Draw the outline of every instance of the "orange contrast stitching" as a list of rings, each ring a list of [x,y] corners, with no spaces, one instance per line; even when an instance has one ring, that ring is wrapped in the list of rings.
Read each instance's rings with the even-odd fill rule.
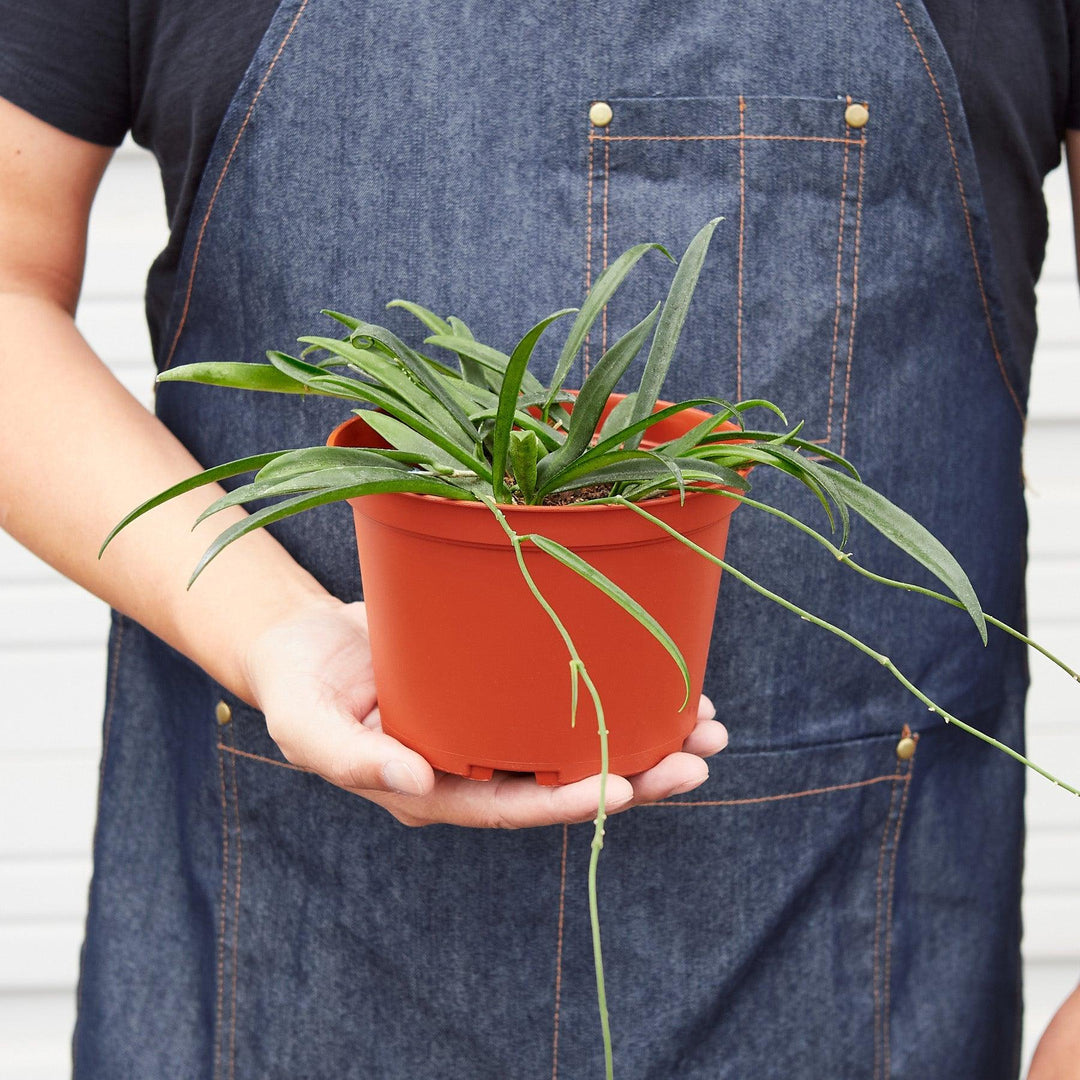
[[[839,791],[856,789],[883,782],[890,782],[903,779],[902,774],[893,773],[855,782],[782,794],[730,800],[690,801],[670,800],[641,804],[638,809],[666,807],[698,807],[747,805],[785,800]]]
[[[221,1073],[224,1032],[223,1018],[224,1012],[224,979],[225,925],[229,860],[228,826],[224,755],[219,752],[220,793],[222,814],[222,884],[221,888],[217,967],[217,1035],[215,1041],[215,1056],[214,1077],[220,1077]],[[224,749],[223,744],[218,743],[219,751]]]
[[[218,742],[217,748],[230,754],[287,769],[311,774],[312,770],[287,762],[280,761],[238,749],[224,743]]]
[[[992,348],[999,370],[1019,415],[1024,420],[1023,408],[1018,395],[1009,379],[995,332],[975,241],[971,218],[954,141],[946,102],[932,70],[922,45],[900,0],[895,0],[896,6],[918,51],[936,94],[943,119],[945,131],[952,159],[955,178],[961,202],[976,278]]]
[[[835,285],[836,303],[831,351],[829,382],[829,404],[827,418],[827,430],[824,440],[814,440],[827,443],[831,440],[835,382],[835,373],[839,334],[840,319],[842,304],[842,263],[849,156],[849,143],[845,141],[840,202],[836,267],[836,281]],[[847,105],[851,104],[851,96],[847,95]]]
[[[236,830],[236,859],[232,956],[231,991],[231,1016],[229,1054],[229,1080],[235,1080],[238,965],[238,949],[242,867],[242,840],[236,764],[236,760],[233,756],[230,760]]]
[[[608,216],[609,194],[610,164],[610,142],[605,142],[604,151],[604,171],[602,225],[602,266],[605,271],[608,265]],[[606,304],[602,312],[602,354],[607,352],[607,320],[608,310]]]
[[[846,137],[826,137],[778,134],[774,135],[707,134],[687,135],[606,135],[590,133],[589,138],[606,142],[625,141],[786,141],[832,143],[856,145],[860,140]]]
[[[852,279],[852,306],[849,329],[847,362],[844,391],[844,408],[841,420],[841,431],[840,454],[844,455],[846,448],[846,433],[850,401],[850,386],[853,358],[853,350],[858,304],[858,276],[861,236],[861,218],[863,202],[863,187],[866,137],[865,133],[859,143],[859,168],[857,185],[853,266]]]
[[[908,801],[915,758],[914,754],[909,760],[904,782],[903,794],[898,814],[890,862],[886,924],[884,992],[882,1045],[884,1050],[884,1062],[883,1079],[887,1080],[891,1071],[891,1036],[890,1032],[891,986],[891,959],[892,931],[895,891],[897,858],[902,826]],[[905,724],[904,735],[914,739],[917,751],[918,734],[912,735]]]
[[[588,142],[587,175],[587,197],[585,290],[587,295],[591,288],[592,234],[593,229],[592,218],[594,154],[592,137]],[[589,371],[589,339],[587,335],[583,344],[583,382]]]
[[[874,1059],[873,1080],[879,1079],[881,1022],[880,975],[880,960],[881,922],[883,903],[883,894],[882,890],[886,848],[896,795],[897,788],[893,786],[890,796],[890,802],[881,841],[876,879],[875,922],[873,956],[872,990],[874,1010]],[[900,779],[902,774],[897,773],[895,778]]]
[[[745,216],[746,201],[745,190],[745,112],[746,108],[744,96],[739,94],[739,161],[740,207],[737,277],[737,312],[736,387],[736,400],[742,400],[742,349],[744,258]]]
[[[558,1066],[559,1025],[560,1015],[562,970],[565,906],[567,854],[568,850],[568,826],[564,824],[562,828],[562,840],[560,874],[560,890],[559,894],[554,1007],[552,1061],[552,1080],[557,1080]]]
[[[240,127],[234,139],[215,185],[198,233],[184,299],[180,320],[162,369],[167,369],[171,363],[188,316],[197,266],[205,233],[219,193],[240,141],[246,130],[257,102],[310,0],[303,0],[263,77],[249,105]]]

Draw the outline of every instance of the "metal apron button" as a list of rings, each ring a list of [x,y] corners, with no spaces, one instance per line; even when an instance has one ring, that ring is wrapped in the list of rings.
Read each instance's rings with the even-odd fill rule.
[[[896,755],[899,760],[904,761],[910,760],[914,755],[916,748],[916,740],[910,736],[904,736],[898,742],[896,746]]]
[[[590,106],[589,115],[590,122],[597,127],[605,127],[612,121],[613,113],[611,106],[607,102],[601,101],[597,101]]]
[[[853,103],[848,105],[845,111],[845,120],[848,126],[854,128],[861,128],[865,126],[869,118],[868,108],[864,105],[860,103]]]
[[[215,716],[218,724],[223,726],[231,722],[232,714],[230,706],[223,700],[219,700],[215,708]]]

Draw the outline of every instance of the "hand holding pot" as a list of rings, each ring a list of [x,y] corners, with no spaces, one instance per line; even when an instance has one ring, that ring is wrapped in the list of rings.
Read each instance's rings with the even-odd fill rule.
[[[290,762],[317,773],[330,782],[381,805],[406,826],[445,823],[474,827],[518,828],[590,820],[598,810],[599,777],[593,777],[562,787],[541,787],[531,777],[502,774],[482,783],[434,771],[424,758],[381,731],[363,603],[345,604],[329,599],[274,624],[255,640],[247,655],[248,678],[256,703],[266,716],[269,732]],[[680,752],[670,755],[653,768],[629,779],[610,776],[606,793],[609,813],[692,789],[708,778],[703,759],[725,747],[728,733],[714,718],[712,704],[702,697],[696,726]]]

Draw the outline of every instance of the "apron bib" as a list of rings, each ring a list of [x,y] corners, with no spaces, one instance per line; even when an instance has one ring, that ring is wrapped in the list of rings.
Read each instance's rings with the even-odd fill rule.
[[[506,348],[540,315],[575,303],[608,262],[635,241],[658,240],[678,254],[705,220],[722,215],[664,396],[771,397],[823,445],[851,456],[867,480],[928,525],[961,560],[988,612],[1022,622],[1026,524],[1019,466],[1027,372],[1007,343],[974,161],[952,70],[919,0],[813,5],[773,1],[524,5],[284,0],[225,116],[193,212],[160,367],[211,359],[250,360],[326,328],[320,307],[356,313],[417,341],[419,324],[383,303],[400,296],[464,318],[480,339]],[[114,618],[101,799],[75,1047],[77,1076],[495,1080],[602,1075],[584,880],[591,825],[504,833],[401,826],[379,809],[286,764],[260,717],[136,624]],[[722,589],[706,685],[732,735],[697,792],[613,818],[600,873],[608,988],[619,1080],[802,1077],[1014,1080],[1018,1069],[1023,769],[936,721],[875,664],[727,580]],[[743,510],[732,531],[727,557],[755,578],[880,647],[948,710],[1021,747],[1024,655],[1000,634],[984,649],[965,614],[902,593],[879,594],[777,520]],[[168,383],[158,393],[158,415],[206,465],[282,446],[318,445],[348,412],[340,403]],[[361,598],[348,509],[340,504],[281,522],[274,535],[338,597]],[[666,292],[668,263],[647,257],[618,293],[568,384]],[[848,548],[877,572],[922,581],[914,566],[856,523]],[[757,492],[785,509],[804,513],[809,496],[778,476],[755,476]],[[590,125],[589,106],[602,99],[613,109],[608,127]],[[913,758],[895,752],[905,725],[919,737]],[[233,719],[219,726],[214,707],[224,698]]]

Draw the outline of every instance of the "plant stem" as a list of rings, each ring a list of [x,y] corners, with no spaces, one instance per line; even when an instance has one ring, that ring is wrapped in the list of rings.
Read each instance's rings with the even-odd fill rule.
[[[876,651],[851,634],[804,609],[758,583],[745,574],[684,536],[668,524],[630,501],[620,497],[617,502],[628,507],[760,594],[809,622],[836,635],[879,663],[915,697],[943,719],[993,746],[1070,793],[1080,796],[1080,790],[1066,783],[1003,743],[960,720],[939,706],[906,677],[887,656]]]
[[[734,492],[717,489],[710,492],[739,501],[780,518],[811,537],[833,554],[836,559],[870,580],[904,591],[920,594],[963,610],[965,606],[955,598],[925,587],[880,575],[858,564],[850,555],[834,545],[823,535],[797,518],[769,505]],[[984,612],[984,618],[989,623],[1042,654],[1075,681],[1080,682],[1080,675],[1067,664],[1043,646],[1008,624]]]
[[[573,711],[572,723],[576,718],[577,684],[579,677],[585,685],[593,702],[597,717],[601,759],[599,800],[591,845],[588,875],[588,892],[597,996],[604,1050],[606,1080],[613,1080],[613,1054],[603,966],[597,887],[597,873],[600,852],[603,848],[606,818],[606,797],[609,768],[608,734],[600,696],[564,624],[538,587],[524,560],[521,537],[514,531],[492,498],[484,497],[484,501],[510,539],[520,571],[528,587],[561,636],[570,655]]]

